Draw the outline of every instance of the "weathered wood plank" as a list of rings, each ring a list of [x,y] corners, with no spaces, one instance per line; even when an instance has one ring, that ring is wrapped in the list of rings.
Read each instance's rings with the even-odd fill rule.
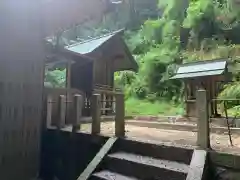
[[[58,106],[58,115],[59,115],[57,123],[57,128],[59,129],[63,128],[65,124],[66,112],[66,104],[65,100],[66,102],[66,97],[64,95],[60,95],[59,97]]]
[[[100,103],[101,99],[101,95],[99,94],[94,94],[92,97],[91,107],[92,113],[92,134],[99,134],[101,129],[101,105]]]
[[[37,174],[39,169],[40,143],[41,137],[42,103],[42,94],[44,61],[45,57],[44,50],[43,37],[41,25],[40,1],[22,0],[21,2],[12,0],[3,0],[0,5],[1,13],[0,21],[1,25],[0,36],[1,40],[0,45],[1,62],[0,60],[0,144],[0,171],[1,179],[6,180],[12,180],[16,179],[21,180],[29,179]]]
[[[115,126],[115,135],[118,137],[124,137],[125,135],[125,111],[124,98],[124,94],[119,94],[121,93],[117,94],[116,95],[116,109]]]
[[[46,123],[46,127],[49,128],[52,126],[52,98],[53,97],[49,96],[47,98],[47,116]]]
[[[204,173],[204,169],[206,165],[207,153],[205,150],[194,150],[192,157],[192,158],[189,168],[189,172],[188,172],[186,180],[202,180],[203,178]]]
[[[78,178],[77,180],[87,180],[97,167],[99,164],[107,154],[117,140],[117,138],[113,137],[114,138],[110,138],[104,145],[98,153],[94,158],[89,164],[88,166]]]
[[[77,94],[77,95],[74,96],[74,101],[73,99],[74,107],[73,105],[74,111],[74,116],[72,124],[73,128],[72,126],[72,132],[74,133],[79,130],[81,129],[81,123],[80,119],[81,121],[82,112],[83,102],[84,100],[82,96]]]

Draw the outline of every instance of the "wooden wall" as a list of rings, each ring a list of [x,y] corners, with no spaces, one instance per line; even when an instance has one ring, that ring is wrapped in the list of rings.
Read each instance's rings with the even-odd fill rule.
[[[93,88],[93,63],[91,62],[87,62],[83,65],[78,65],[77,63],[72,65],[71,68],[71,76],[71,84],[70,82],[71,88],[73,88],[86,92],[87,95],[91,94],[91,92]]]
[[[103,85],[107,85],[108,86],[113,87],[113,79],[114,73],[112,67],[112,61],[107,59],[99,59],[94,61],[94,70],[93,75],[94,73],[93,80],[93,84]]]
[[[0,115],[0,180],[27,180],[37,175],[39,167],[40,141],[40,126],[42,110],[43,69],[44,53],[42,30],[39,7],[40,7],[39,1],[25,0],[18,1],[14,0],[2,0],[0,7],[0,20],[1,24],[0,33]]]
[[[224,76],[211,76],[207,77],[201,77],[185,81],[186,86],[186,90],[188,85],[189,87],[187,88],[189,88],[193,91],[194,97],[195,98],[189,99],[189,92],[186,92],[186,100],[185,98],[186,104],[186,115],[190,117],[194,117],[197,116],[196,103],[196,92],[199,88],[201,86],[201,82],[204,86],[204,90],[205,88],[207,91],[207,96],[209,100],[217,98],[218,94],[217,83],[220,82],[224,81]],[[215,115],[217,112],[217,106],[216,102],[212,102],[211,100],[209,107],[209,114],[211,115]]]

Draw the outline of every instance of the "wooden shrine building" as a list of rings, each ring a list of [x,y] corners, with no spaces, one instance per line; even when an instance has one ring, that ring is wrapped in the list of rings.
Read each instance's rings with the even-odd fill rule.
[[[49,61],[45,64],[48,66],[55,67],[64,63],[67,68],[66,83],[66,87],[67,91],[77,90],[84,96],[85,100],[85,109],[83,112],[83,116],[90,116],[90,111],[86,109],[90,109],[90,99],[93,93],[103,94],[102,99],[108,99],[104,94],[113,91],[115,91],[114,86],[114,72],[119,71],[128,70],[137,71],[138,66],[124,41],[122,36],[124,31],[122,30],[107,34],[100,37],[93,38],[86,41],[70,45],[65,47],[60,52],[62,58],[54,58],[54,61]],[[52,89],[53,92],[57,90]]]
[[[227,59],[220,59],[216,60],[211,60],[186,63],[180,66],[177,71],[175,75],[170,79],[180,79],[184,81],[185,87],[185,94],[186,112],[186,116],[191,117],[197,117],[196,104],[196,90],[203,89],[207,90],[207,94],[208,98],[210,104],[209,105],[210,109],[209,110],[210,116],[214,117],[219,116],[217,110],[217,102],[211,100],[216,99],[222,87],[222,85],[228,81],[230,77],[230,73],[228,72]]]

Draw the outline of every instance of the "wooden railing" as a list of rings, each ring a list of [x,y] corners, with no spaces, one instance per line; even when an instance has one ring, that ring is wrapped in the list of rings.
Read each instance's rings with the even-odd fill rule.
[[[116,106],[116,99],[115,95],[120,92],[118,91],[109,90],[103,89],[105,90],[99,89],[95,89],[93,94],[98,94],[100,95],[101,111],[101,115],[113,115],[115,113],[116,109],[115,110]]]
[[[110,116],[114,114],[115,112],[116,102],[115,98],[115,94],[121,92],[121,91],[115,89],[109,86],[100,85],[96,85],[93,91],[93,94],[100,94],[101,110],[101,115]],[[83,116],[85,116],[86,117],[91,115],[91,98],[93,97],[88,97],[86,96],[84,104],[83,112]]]
[[[115,132],[116,136],[125,136],[125,125],[124,121],[125,113],[124,101],[124,97],[123,93],[114,91],[103,92],[99,91],[95,91],[91,98],[90,103],[90,112],[92,120],[92,131],[91,129],[92,134],[100,134],[101,124],[101,119],[104,113],[111,111],[111,115],[113,115],[115,120]],[[57,101],[52,99],[51,95],[48,96],[47,101],[47,106],[46,124],[47,128],[54,128],[61,129],[67,127],[72,127],[73,132],[80,130],[83,116],[82,117],[82,112],[85,101],[83,95],[75,94],[71,101],[67,101],[66,95],[60,95]],[[55,107],[57,102],[57,116],[55,115],[53,120],[53,105]],[[68,105],[72,108],[70,111],[72,116],[67,116],[66,114],[68,110],[66,105]],[[102,100],[102,97],[110,97],[111,97],[111,100]],[[113,108],[107,108],[107,104],[110,103]],[[71,119],[65,119],[69,117]]]

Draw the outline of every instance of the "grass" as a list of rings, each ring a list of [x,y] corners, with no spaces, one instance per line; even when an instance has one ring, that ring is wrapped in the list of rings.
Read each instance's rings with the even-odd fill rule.
[[[130,98],[125,101],[125,112],[127,116],[142,115],[151,115],[155,116],[160,115],[172,116],[177,115],[184,115],[185,111],[184,109],[184,105],[180,104],[175,104],[171,102],[161,101],[151,102],[147,100],[141,100],[133,98]],[[240,117],[240,106],[237,106],[237,107],[229,109],[228,108],[228,113],[229,117],[233,117],[238,113],[237,117]],[[225,117],[225,113],[220,110],[218,112],[222,114],[223,117]]]
[[[127,116],[136,115],[180,115],[184,114],[184,110],[183,105],[175,104],[170,102],[162,101],[163,102],[158,101],[154,102],[150,102],[146,100],[140,100],[132,98],[130,98],[125,101],[125,106],[126,114]]]

